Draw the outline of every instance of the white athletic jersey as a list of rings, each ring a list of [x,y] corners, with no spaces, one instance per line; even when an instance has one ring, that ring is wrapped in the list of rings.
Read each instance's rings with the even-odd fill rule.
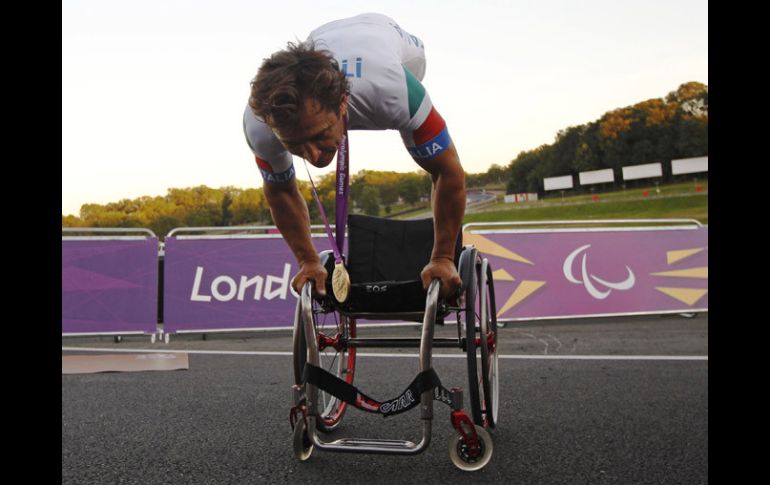
[[[368,13],[322,25],[310,33],[308,41],[313,41],[318,49],[324,49],[331,52],[350,82],[350,94],[348,99],[349,129],[370,130],[394,129],[400,132],[406,148],[415,160],[431,159],[448,147],[450,141],[445,122],[434,108],[427,92],[421,83],[425,72],[424,45],[421,40],[401,29],[395,21],[381,14]],[[255,156],[264,179],[275,183],[287,182],[295,176],[291,154],[284,148],[272,131],[247,105],[243,117],[244,130],[247,141]]]

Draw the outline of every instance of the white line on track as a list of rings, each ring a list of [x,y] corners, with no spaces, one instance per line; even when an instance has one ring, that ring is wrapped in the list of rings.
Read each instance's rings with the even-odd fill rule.
[[[708,361],[708,355],[686,355],[680,356],[652,355],[533,355],[510,354],[506,355],[499,355],[499,359],[544,360],[627,360],[672,361]],[[222,355],[269,356],[291,356],[292,352],[250,351],[233,351],[179,350],[93,348],[79,347],[62,347],[62,351],[105,352],[130,353],[176,353]],[[359,352],[357,356],[364,357],[399,358],[419,358],[418,354],[408,353],[367,353]],[[466,358],[465,354],[440,354],[433,353],[432,358]]]

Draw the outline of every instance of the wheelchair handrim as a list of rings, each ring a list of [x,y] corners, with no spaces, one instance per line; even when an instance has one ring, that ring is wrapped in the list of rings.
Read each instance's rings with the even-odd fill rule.
[[[497,333],[493,282],[490,265],[485,257],[481,266],[480,296],[479,300],[482,307],[480,311],[480,338],[482,373],[482,383],[484,391],[483,408],[486,424],[491,428],[495,427],[498,417],[499,385],[498,370]]]
[[[353,383],[354,378],[356,354],[356,349],[345,347],[341,352],[337,352],[333,359],[337,360],[337,370],[336,375],[349,384]],[[338,399],[337,397],[330,396],[331,398],[319,415],[319,423],[327,428],[333,428],[338,424],[345,412],[347,407],[347,403]],[[344,316],[340,316],[340,321],[336,329],[347,337],[352,338],[356,337],[355,320]],[[344,329],[347,324],[347,333]],[[327,394],[322,391],[321,395]]]

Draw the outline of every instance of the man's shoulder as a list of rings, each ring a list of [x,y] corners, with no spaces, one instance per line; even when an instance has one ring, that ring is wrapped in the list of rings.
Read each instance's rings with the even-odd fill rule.
[[[282,170],[291,165],[291,156],[278,139],[271,128],[261,119],[256,116],[247,104],[243,114],[243,127],[244,135],[251,151],[259,158],[267,161],[275,167],[281,168]]]
[[[316,28],[310,33],[309,38],[314,38],[317,36],[333,31],[344,31],[349,30],[354,27],[368,25],[397,26],[397,23],[391,18],[383,14],[370,12],[328,22]]]
[[[264,121],[255,115],[247,103],[243,113],[243,126],[244,134],[253,150],[260,142],[276,137],[275,136],[272,131]]]
[[[357,74],[356,60],[363,60],[364,68],[372,69],[379,65],[385,66],[394,62],[400,62],[401,55],[399,41],[399,35],[388,17],[378,14],[364,14],[359,16],[339,20],[325,24],[311,32],[307,41],[314,44],[316,48],[330,51],[340,64],[344,72],[347,64],[347,74],[352,75]]]

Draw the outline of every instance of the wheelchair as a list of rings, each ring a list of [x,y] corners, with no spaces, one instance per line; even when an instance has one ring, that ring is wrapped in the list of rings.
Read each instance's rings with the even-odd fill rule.
[[[451,299],[438,299],[439,281],[434,280],[426,291],[422,286],[419,273],[429,261],[433,245],[433,219],[402,221],[350,214],[348,218],[349,249],[346,263],[352,284],[348,297],[343,304],[335,300],[331,285],[334,257],[331,251],[320,252],[320,257],[329,275],[326,284],[326,297],[313,297],[312,281],[303,287],[295,312],[293,336],[293,406],[290,413],[295,456],[301,461],[307,460],[315,448],[328,451],[408,455],[420,454],[430,443],[434,399],[449,406],[451,422],[456,431],[449,443],[450,458],[457,467],[466,471],[480,470],[489,462],[493,451],[492,439],[488,431],[497,425],[499,393],[496,310],[492,272],[489,262],[472,246],[462,246],[462,235],[458,236],[455,253],[455,263],[462,281],[459,295]],[[401,395],[378,402],[354,387],[357,348],[419,347],[419,373]],[[387,417],[419,407],[423,438],[419,443],[403,440],[364,438],[343,438],[326,442],[320,436],[337,429],[350,406]],[[459,387],[446,388],[431,365],[432,347],[458,348],[467,354],[469,415],[463,409],[463,390]],[[361,338],[356,325],[358,319],[422,322],[420,338]],[[434,326],[455,314],[457,325],[457,338],[434,338]]]

